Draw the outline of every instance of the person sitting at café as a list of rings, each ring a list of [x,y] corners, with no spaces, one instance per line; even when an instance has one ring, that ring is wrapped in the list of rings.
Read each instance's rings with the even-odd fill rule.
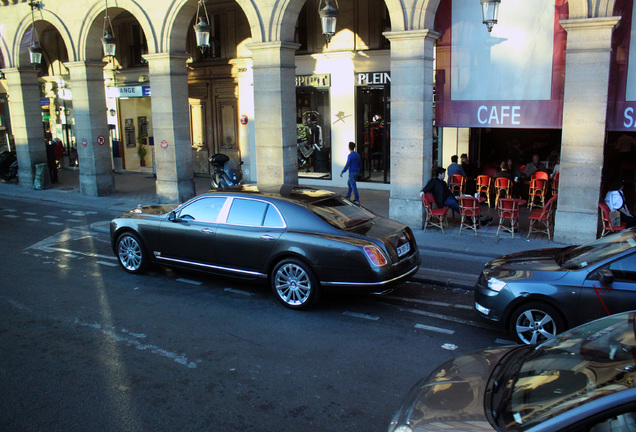
[[[473,195],[476,191],[476,179],[475,168],[473,164],[469,160],[468,155],[465,153],[460,155],[460,160],[461,166],[465,173],[466,177],[466,194]]]
[[[461,165],[458,164],[458,155],[455,155],[451,156],[451,163],[448,167],[447,170],[448,177],[450,180],[451,176],[458,174],[461,175],[465,177],[466,175],[465,171],[464,170]]]
[[[522,179],[522,175],[514,162],[512,158],[508,158],[507,163],[507,172],[511,173],[513,178],[513,195],[518,197],[520,195]]]
[[[500,169],[494,176],[495,179],[503,177],[509,179],[510,181],[514,183],[514,178],[512,173],[508,169],[508,164],[506,161],[502,161],[500,165]]]
[[[532,161],[527,164],[526,167],[525,173],[527,178],[530,178],[535,172],[540,171],[545,171],[545,165],[540,160],[540,159],[539,155],[535,153],[532,157]]]
[[[618,210],[620,213],[620,217],[621,223],[624,223],[628,229],[629,228],[636,226],[636,219],[629,209],[626,203],[623,191],[624,187],[624,180],[618,180],[613,183],[610,191],[606,194],[605,201],[610,211],[610,212]]]
[[[431,193],[438,208],[448,207],[456,213],[461,214],[461,211],[457,200],[444,180],[446,170],[439,166],[435,171],[436,176],[432,178],[420,192],[420,196],[422,196],[426,193]],[[488,225],[494,221],[492,217],[480,216],[480,223],[482,227]]]

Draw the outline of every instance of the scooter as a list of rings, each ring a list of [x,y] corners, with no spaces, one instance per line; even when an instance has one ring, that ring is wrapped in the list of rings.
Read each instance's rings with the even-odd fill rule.
[[[219,189],[242,184],[242,173],[239,166],[243,164],[242,160],[237,168],[236,163],[224,154],[219,153],[210,157],[209,161],[214,168],[211,178],[211,189]]]
[[[17,178],[18,170],[18,164],[17,160],[16,153],[12,151],[5,151],[0,154],[0,178],[4,181],[10,181]]]

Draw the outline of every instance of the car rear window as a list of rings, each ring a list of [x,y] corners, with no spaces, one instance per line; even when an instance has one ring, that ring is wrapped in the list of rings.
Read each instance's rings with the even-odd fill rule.
[[[376,217],[373,213],[363,208],[358,206],[339,196],[334,196],[327,199],[316,201],[309,206],[310,211],[317,215],[331,225],[339,229],[347,229],[364,223]]]

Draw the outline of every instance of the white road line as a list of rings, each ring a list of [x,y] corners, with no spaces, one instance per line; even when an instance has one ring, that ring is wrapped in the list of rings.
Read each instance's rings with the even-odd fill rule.
[[[24,215],[34,216],[38,214],[34,212],[23,212]]]
[[[433,306],[450,307],[460,309],[472,310],[473,308],[471,305],[453,304],[428,300],[407,298],[400,297],[394,296],[383,296],[379,299],[388,299],[397,300],[416,303],[429,305]]]
[[[18,210],[12,209],[6,208],[8,209],[4,209],[1,211],[10,212],[15,212]]]
[[[52,225],[59,226],[64,225],[64,223],[58,222],[50,222],[47,224]]]
[[[231,288],[225,288],[224,290],[225,292],[229,292],[246,296],[252,296],[253,294],[253,293],[245,291],[235,289]]]
[[[6,218],[18,218],[19,216],[11,214],[8,214],[3,216]]]
[[[456,332],[453,330],[438,327],[425,325],[421,324],[417,324],[416,323],[415,328],[441,333],[448,334],[453,334]]]
[[[47,215],[43,216],[44,218],[53,219],[58,219],[58,217],[56,216],[50,215]]]
[[[359,318],[376,321],[379,320],[379,317],[366,314],[359,313],[346,311],[342,314],[354,317]]]
[[[98,259],[97,263],[100,264],[112,267],[116,267],[118,265],[117,263],[107,262],[99,260]]]
[[[202,282],[187,279],[181,278],[177,278],[179,279],[175,279],[179,282],[181,282],[193,285],[202,285]]]
[[[66,219],[67,222],[77,223],[81,223],[82,222],[81,220],[73,219]]]
[[[24,220],[28,221],[35,222],[40,222],[40,219],[34,218],[27,218]]]
[[[450,316],[439,314],[429,312],[416,309],[408,309],[400,308],[401,311],[409,312],[421,315],[439,319],[447,321],[453,322],[491,330],[496,329],[492,326],[485,325],[477,322],[462,319]]]

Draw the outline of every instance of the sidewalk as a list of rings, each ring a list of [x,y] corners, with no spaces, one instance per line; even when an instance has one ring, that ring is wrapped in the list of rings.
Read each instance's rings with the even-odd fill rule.
[[[527,218],[528,210],[524,208],[520,219],[522,231],[512,239],[510,233],[500,233],[500,237],[496,237],[497,225],[497,217],[491,226],[481,228],[476,236],[472,231],[464,231],[459,235],[459,215],[452,216],[449,212],[449,226],[444,229],[445,233],[434,227],[429,227],[425,232],[419,227],[411,227],[423,258],[421,268],[413,279],[418,281],[471,289],[478,278],[478,274],[455,271],[440,270],[438,265],[426,259],[425,255],[446,257],[450,262],[455,257],[464,261],[473,259],[482,261],[493,259],[505,254],[540,248],[556,247],[563,246],[550,240],[543,234],[533,234],[527,239]],[[38,200],[45,202],[65,203],[82,207],[110,211],[115,216],[139,205],[156,204],[155,180],[151,172],[128,173],[114,173],[116,194],[100,197],[91,197],[80,194],[79,170],[65,169],[59,171],[59,182],[43,190],[35,190],[10,183],[0,183],[0,196]],[[361,202],[363,206],[383,216],[389,216],[389,191],[383,191],[360,189]],[[195,188],[197,195],[206,192],[209,188],[209,178],[195,177]],[[92,225],[94,230],[108,232],[108,221]],[[489,216],[496,216],[495,209],[482,204],[482,212]],[[347,190],[340,188],[326,188],[343,194]]]

